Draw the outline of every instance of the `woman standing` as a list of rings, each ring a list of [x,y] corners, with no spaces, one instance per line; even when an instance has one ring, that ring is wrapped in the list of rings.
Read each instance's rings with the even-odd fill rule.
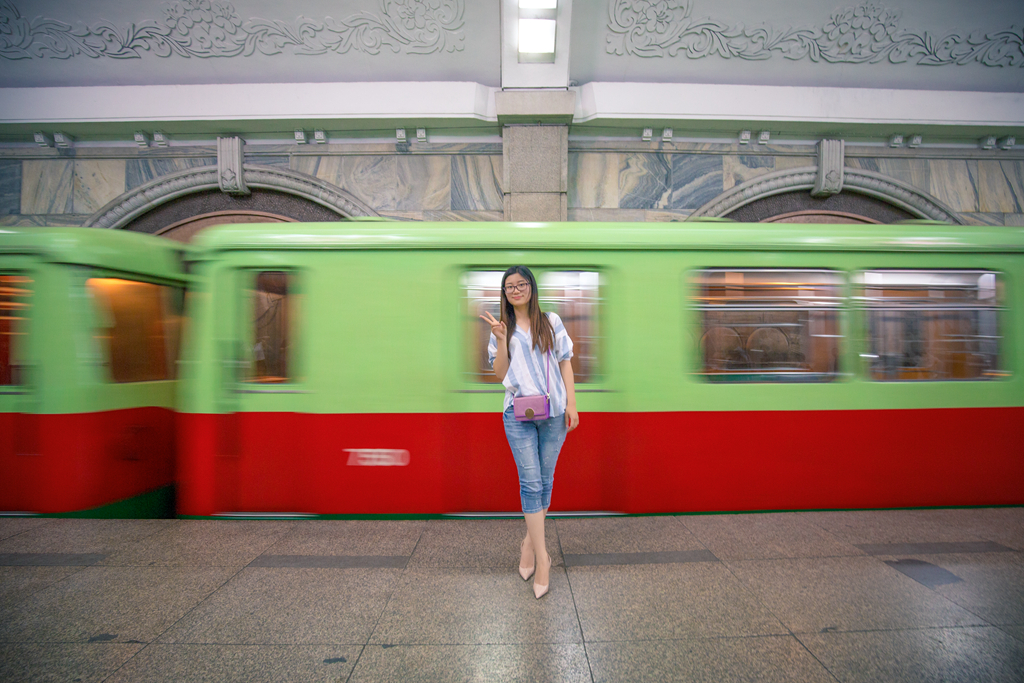
[[[571,363],[573,345],[558,315],[554,313],[543,314],[539,307],[536,279],[526,266],[512,266],[502,277],[500,321],[488,313],[479,316],[492,326],[487,355],[496,376],[506,388],[503,417],[505,431],[518,469],[522,506],[528,532],[522,544],[519,571],[525,581],[536,573],[533,589],[538,599],[548,592],[551,560],[545,545],[545,516],[550,503],[555,465],[566,434],[578,426],[573,374]],[[548,395],[550,405],[547,419],[534,419],[533,407],[517,418],[514,406],[515,399]]]

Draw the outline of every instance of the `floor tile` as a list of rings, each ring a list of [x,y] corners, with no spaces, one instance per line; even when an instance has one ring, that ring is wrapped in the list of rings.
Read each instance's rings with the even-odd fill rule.
[[[666,683],[676,681],[690,683],[720,683],[724,681],[756,681],[760,683],[833,683],[834,679],[793,636],[759,637],[589,643],[587,647],[595,682]]]
[[[942,510],[871,510],[867,511],[795,512],[798,517],[808,521],[827,531],[839,541],[854,544],[977,541],[984,540],[968,530],[949,525]]]
[[[1024,642],[1024,624],[1002,624],[997,627],[1019,641]]]
[[[394,569],[284,569],[246,568],[190,613],[159,639],[163,643],[267,644],[365,644],[402,572]]]
[[[42,589],[70,576],[75,573],[82,570],[82,567],[39,567],[5,566],[0,568],[0,606],[5,612],[16,604]]]
[[[532,581],[524,582],[514,569],[468,568],[443,569],[431,568],[408,568],[402,583],[390,600],[369,642],[379,644],[447,644],[578,643],[581,639],[578,623],[564,569],[552,568],[549,593],[538,601],[533,595]]]
[[[757,601],[753,594],[720,563],[687,563],[671,565],[611,566],[569,568],[569,578],[586,641],[658,639],[700,637],[787,634],[782,624]]]
[[[265,552],[276,555],[411,555],[427,523],[423,521],[375,520],[317,520],[300,522]]]
[[[583,554],[678,551],[705,549],[704,545],[689,532],[681,517],[667,516],[615,517],[558,519],[556,523],[562,552],[569,554]]]
[[[103,565],[120,566],[225,566],[238,567],[246,565],[270,547],[293,527],[294,522],[262,521],[178,520],[174,525],[124,547],[99,563]]]
[[[932,683],[936,681],[955,683],[974,683],[981,681],[996,683],[1020,683],[1024,664],[1024,642],[1018,641],[996,628],[959,628],[871,632],[810,634],[798,636],[811,652],[843,683],[877,683],[881,681],[899,681],[903,683]]]
[[[110,643],[82,644],[63,643],[55,644],[19,643],[15,644],[0,644],[0,680],[14,683],[47,683],[55,681],[74,681],[84,683],[98,683],[103,681],[142,648],[144,644],[128,644]]]
[[[50,524],[36,526],[0,542],[0,553],[112,553],[177,524],[177,520],[52,519]]]
[[[515,569],[519,564],[521,544],[527,531],[523,519],[506,520],[434,520],[428,522],[409,563],[410,567],[483,567]],[[562,563],[557,526],[552,520],[548,520],[545,531],[547,549],[555,567]]]
[[[529,644],[451,645],[399,645],[391,647],[368,645],[363,652],[349,683],[460,683],[464,682],[497,683],[556,681],[563,683],[589,683],[591,679],[585,652],[582,644]]]
[[[754,591],[765,605],[794,632],[815,633],[823,629],[848,630],[987,625],[982,619],[947,600],[940,595],[884,564],[883,558],[850,557],[846,558],[811,558],[783,560],[734,561],[728,563],[730,569]]]
[[[2,540],[22,533],[30,529],[52,523],[56,520],[51,518],[33,517],[0,517],[0,540]]]
[[[864,554],[849,543],[840,541],[800,515],[787,513],[770,514],[716,515],[693,515],[684,518],[684,523],[697,539],[721,559],[762,559],[859,555]]]
[[[1024,551],[1024,507],[1014,507],[1010,508],[986,508],[954,509],[935,511],[940,519],[949,526],[957,528],[987,540],[991,540],[1020,551]]]
[[[300,646],[292,645],[215,645],[193,644],[151,644],[111,676],[105,683],[132,683],[138,681],[167,681],[177,683],[186,683],[194,681],[243,681],[247,683],[302,683],[308,681],[345,681],[349,675],[362,647],[358,645],[339,646],[335,645]]]
[[[992,554],[937,556],[926,558],[931,562],[942,567],[962,579],[962,582],[938,587],[936,591],[951,601],[993,624],[1024,624],[1024,553],[994,553]]]
[[[88,567],[18,603],[0,623],[0,641],[11,642],[41,641],[47,642],[107,642],[152,641],[226,581],[238,568],[160,568]]]

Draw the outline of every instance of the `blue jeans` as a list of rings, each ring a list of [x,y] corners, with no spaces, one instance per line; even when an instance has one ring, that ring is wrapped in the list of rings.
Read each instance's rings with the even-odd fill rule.
[[[522,422],[515,420],[511,406],[502,414],[506,433],[516,464],[519,476],[522,508],[525,514],[540,512],[550,506],[554,472],[558,456],[567,433],[564,414],[544,420]]]

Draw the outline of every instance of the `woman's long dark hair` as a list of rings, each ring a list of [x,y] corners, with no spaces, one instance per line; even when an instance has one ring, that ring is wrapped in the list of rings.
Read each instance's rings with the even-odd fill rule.
[[[539,305],[536,279],[527,266],[518,265],[509,268],[502,277],[500,294],[501,300],[501,321],[506,322],[506,348],[509,358],[511,358],[510,343],[516,327],[516,314],[513,306],[508,300],[505,290],[505,282],[513,274],[519,274],[527,280],[530,286],[530,299],[528,305],[528,310],[533,346],[539,347],[543,353],[554,350],[554,334],[553,329],[548,319],[542,312]]]

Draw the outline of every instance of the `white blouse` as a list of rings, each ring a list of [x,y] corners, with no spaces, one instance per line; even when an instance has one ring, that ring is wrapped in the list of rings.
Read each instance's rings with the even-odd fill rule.
[[[511,354],[509,368],[503,381],[506,389],[503,410],[507,410],[512,404],[515,396],[534,396],[549,393],[551,406],[551,418],[564,414],[567,401],[566,389],[557,364],[573,357],[573,344],[559,316],[551,311],[547,315],[554,332],[554,348],[550,354],[541,352],[540,348],[532,346],[532,332],[516,328],[511,339],[510,348]],[[492,332],[488,344],[488,362],[492,369],[497,353],[497,340]],[[545,392],[545,374],[546,370],[548,374],[547,383],[549,389]]]

